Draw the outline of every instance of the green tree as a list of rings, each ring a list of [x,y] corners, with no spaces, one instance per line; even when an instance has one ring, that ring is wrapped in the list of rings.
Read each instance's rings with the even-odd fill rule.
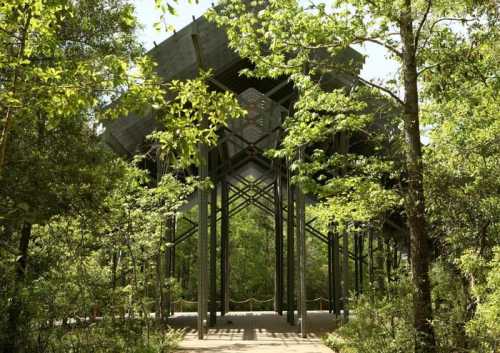
[[[15,276],[11,278],[10,290],[3,299],[8,305],[4,351],[16,352],[22,349],[20,325],[25,305],[23,294],[27,279],[29,250],[34,224],[45,224],[54,216],[84,211],[100,203],[106,195],[121,172],[108,153],[100,145],[98,136],[99,122],[114,115],[126,113],[131,106],[140,109],[147,103],[152,103],[161,98],[161,92],[150,63],[143,55],[142,50],[135,40],[134,33],[137,24],[133,16],[133,8],[124,1],[39,1],[6,1],[0,7],[0,41],[2,48],[0,55],[0,111],[1,119],[0,154],[0,224],[3,241],[8,244],[17,243],[13,248]],[[110,109],[105,107],[119,96],[123,98]]]
[[[141,109],[144,102],[154,102],[161,94],[152,75],[151,67],[134,37],[134,31],[137,25],[131,5],[122,0],[72,2],[68,1],[37,1],[12,0],[3,3],[1,9],[0,39],[3,49],[0,55],[0,71],[3,75],[0,90],[2,120],[0,146],[0,169],[3,173],[5,161],[9,159],[7,148],[9,136],[18,124],[18,120],[29,119],[36,121],[41,114],[49,127],[61,119],[79,114],[84,111],[97,122],[106,115],[126,113],[128,107],[134,106]],[[106,102],[113,101],[120,97],[120,102],[113,110],[106,109]]]
[[[495,278],[494,273],[499,271],[495,252],[500,243],[498,215],[500,211],[500,170],[498,164],[500,153],[498,141],[500,135],[498,106],[500,102],[498,95],[499,84],[498,73],[498,28],[495,17],[484,17],[484,26],[472,26],[462,33],[450,31],[437,40],[435,45],[444,48],[433,56],[434,65],[422,75],[426,77],[424,88],[426,96],[431,98],[425,104],[423,110],[424,122],[431,128],[428,133],[430,141],[425,151],[426,192],[433,239],[436,246],[436,255],[462,286],[462,291],[466,299],[460,310],[464,313],[462,319],[457,322],[463,338],[461,345],[464,350],[494,351],[498,341],[494,338],[497,334],[491,325],[492,319],[498,321],[498,314],[491,305],[498,299],[499,291],[494,289]],[[490,296],[486,295],[480,288],[490,288]],[[490,315],[480,326],[476,324]]]
[[[6,291],[1,296],[6,308],[2,330],[2,349],[10,353],[26,350],[29,340],[20,340],[23,328],[42,323],[46,317],[54,318],[54,311],[41,318],[34,318],[30,301],[37,302],[36,298],[28,295],[49,269],[31,255],[40,253],[38,248],[31,249],[44,226],[52,226],[71,239],[79,234],[94,240],[97,248],[80,253],[76,242],[67,250],[76,252],[92,275],[101,258],[93,256],[93,251],[101,252],[108,244],[97,241],[100,236],[116,233],[97,220],[99,210],[111,225],[118,217],[109,207],[128,210],[124,224],[143,224],[143,231],[132,229],[122,234],[127,240],[137,235],[139,249],[134,250],[128,241],[113,244],[111,254],[123,250],[122,246],[127,244],[133,273],[141,266],[150,266],[151,251],[157,259],[162,251],[143,238],[149,229],[155,242],[162,242],[163,236],[161,229],[165,216],[177,208],[184,188],[170,173],[175,169],[196,162],[197,143],[213,143],[215,129],[222,124],[228,111],[235,116],[242,114],[231,94],[210,93],[202,75],[197,81],[163,83],[154,73],[154,65],[136,40],[137,22],[133,14],[134,8],[128,1],[116,0],[57,1],[11,0],[0,5],[0,41],[2,48],[0,55],[0,113],[2,117],[0,128],[0,230],[7,260],[1,263]],[[143,176],[129,193],[108,206],[109,199],[123,183],[127,184],[134,174],[115,158],[100,142],[101,124],[130,112],[142,113],[151,109],[158,111],[157,117],[164,126],[162,132],[153,136],[162,146],[157,158],[170,166],[165,177],[150,181]],[[142,279],[136,276],[132,279],[134,311],[149,313],[148,300],[156,300],[150,285],[152,271],[146,271]],[[84,274],[75,273],[67,279],[75,285],[89,284]],[[65,233],[58,227],[61,223],[77,230]],[[91,296],[84,296],[79,304],[83,307],[88,306]],[[178,135],[178,144],[171,145],[172,140],[164,137]],[[157,186],[154,192],[147,188],[152,184]],[[65,315],[75,316],[75,312],[64,311]],[[101,226],[87,227],[89,221]],[[167,94],[174,98],[167,104]],[[102,277],[96,276],[96,282],[102,282]],[[163,284],[156,282],[157,290]],[[124,225],[115,223],[117,229]],[[185,187],[191,187],[188,179]],[[110,289],[104,286],[105,293]]]
[[[371,88],[393,99],[401,108],[401,124],[404,135],[405,171],[406,177],[404,181],[405,210],[410,232],[410,261],[412,266],[414,318],[416,333],[415,352],[435,352],[435,341],[432,320],[431,291],[429,276],[429,266],[430,238],[426,223],[426,208],[424,195],[422,147],[420,130],[421,102],[425,97],[418,83],[425,81],[425,73],[433,66],[438,52],[446,49],[439,46],[440,39],[452,32],[449,24],[458,23],[464,28],[483,27],[492,24],[484,19],[495,15],[495,6],[490,2],[462,2],[402,0],[398,1],[355,1],[341,0],[329,2],[330,7],[323,2],[311,2],[303,7],[295,0],[277,1],[245,1],[222,0],[220,7],[210,15],[218,24],[226,28],[232,48],[255,64],[255,70],[249,74],[261,77],[290,76],[299,93],[295,116],[289,120],[289,134],[287,138],[295,142],[287,145],[292,150],[305,145],[318,135],[333,133],[323,117],[314,116],[314,111],[327,111],[332,118],[325,120],[340,130],[350,123],[352,127],[360,120],[345,112],[355,110],[356,95],[350,97],[346,91],[336,91],[324,92],[319,79],[332,72],[349,78],[359,85]],[[397,81],[382,83],[366,80],[359,76],[360,60],[342,60],[342,54],[350,45],[374,43],[383,47],[400,65],[400,76]],[[303,114],[305,109],[310,114]]]

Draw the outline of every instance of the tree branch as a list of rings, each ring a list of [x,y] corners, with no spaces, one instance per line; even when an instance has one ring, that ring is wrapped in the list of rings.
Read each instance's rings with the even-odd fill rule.
[[[430,38],[430,34],[433,32],[434,28],[438,23],[448,21],[470,22],[476,20],[473,18],[467,18],[449,17],[445,17],[438,19],[431,24],[429,31],[429,36],[426,38],[424,44],[419,48],[425,48]],[[415,51],[417,49],[416,45],[415,47]]]
[[[359,80],[361,82],[373,88],[375,88],[387,94],[397,101],[399,104],[404,105],[405,103],[394,93],[389,89],[387,88],[372,82],[364,79],[359,76],[356,75],[355,78]]]
[[[428,70],[438,66],[443,63],[435,63],[437,64],[430,65],[423,68],[419,71],[417,73],[417,77],[421,75],[424,72]]]
[[[360,42],[365,42],[365,41],[374,43],[379,45],[385,48],[393,53],[399,57],[402,58],[402,52],[401,52],[395,48],[389,45],[374,38],[357,37],[354,39]]]
[[[417,48],[420,35],[422,29],[426,21],[429,14],[430,10],[432,6],[432,0],[428,0],[427,3],[427,7],[423,17],[421,21],[415,34],[414,45],[416,51],[416,47]]]

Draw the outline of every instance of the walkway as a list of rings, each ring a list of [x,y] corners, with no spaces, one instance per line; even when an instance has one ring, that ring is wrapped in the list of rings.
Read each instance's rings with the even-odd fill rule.
[[[210,328],[208,334],[204,340],[197,340],[196,321],[196,313],[180,313],[173,316],[170,321],[171,326],[179,328],[183,327],[187,329],[185,339],[181,342],[178,353],[197,353],[201,352],[226,353],[235,352],[254,353],[332,353],[332,351],[322,344],[321,337],[335,328],[333,316],[327,312],[312,311],[308,313],[310,320],[309,336],[305,339],[301,338],[297,331],[297,326],[291,326],[286,321],[286,317],[281,317],[273,312],[237,312],[231,313],[218,320],[216,327]]]

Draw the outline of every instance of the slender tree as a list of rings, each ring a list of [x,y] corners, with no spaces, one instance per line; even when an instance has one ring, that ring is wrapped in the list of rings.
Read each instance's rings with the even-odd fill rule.
[[[400,106],[402,129],[404,136],[404,152],[406,157],[404,186],[405,210],[410,232],[410,258],[413,282],[414,327],[417,333],[415,344],[415,352],[435,352],[436,346],[434,334],[429,274],[429,263],[430,239],[426,224],[425,203],[423,185],[423,173],[420,113],[420,106],[423,99],[419,83],[425,77],[422,73],[432,68],[437,51],[445,49],[439,47],[439,39],[451,33],[480,25],[486,15],[495,11],[494,4],[488,1],[471,3],[466,1],[455,2],[426,0],[371,1],[349,0],[299,2],[294,0],[241,1],[225,0],[212,13],[211,18],[227,30],[231,47],[243,57],[250,59],[255,65],[255,70],[245,73],[259,77],[271,77],[290,76],[299,93],[296,111],[300,112],[301,108],[329,111],[332,117],[329,126],[323,117],[314,119],[311,114],[295,115],[289,119],[288,147],[293,150],[297,146],[310,142],[319,135],[332,134],[331,124],[344,129],[346,125],[355,121],[355,116],[344,112],[349,106],[352,110],[356,87],[368,87],[391,98]],[[380,46],[400,65],[400,75],[396,80],[376,81],[365,79],[359,75],[362,61],[346,58],[344,54],[350,46],[368,44]],[[321,80],[328,73],[353,83],[351,92],[336,90],[325,92]]]

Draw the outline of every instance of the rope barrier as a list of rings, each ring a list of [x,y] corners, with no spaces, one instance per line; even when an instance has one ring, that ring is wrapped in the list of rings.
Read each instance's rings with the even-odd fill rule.
[[[244,304],[248,303],[250,307],[250,311],[253,311],[253,304],[259,304],[268,303],[274,301],[274,298],[265,299],[250,298],[243,300],[239,300],[229,299],[230,303],[237,304]],[[180,311],[182,312],[183,307],[186,303],[188,305],[197,304],[197,301],[191,301],[183,298],[179,298],[171,303],[174,305],[180,304]],[[323,310],[323,302],[329,302],[328,299],[321,297],[317,297],[319,298],[309,299],[305,302],[319,302],[320,310]],[[221,303],[218,299],[215,303]]]

